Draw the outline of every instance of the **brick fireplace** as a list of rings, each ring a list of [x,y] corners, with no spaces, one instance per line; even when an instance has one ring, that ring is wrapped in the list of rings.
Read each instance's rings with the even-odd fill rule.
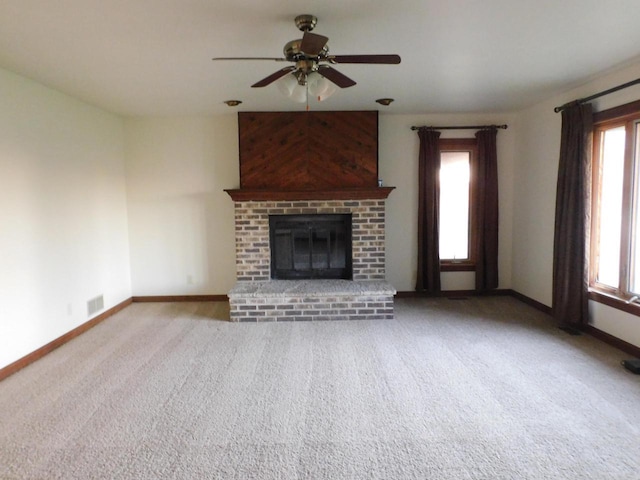
[[[271,321],[393,319],[393,299],[396,290],[385,281],[385,200],[394,187],[379,187],[377,179],[377,112],[328,112],[303,114],[281,112],[239,114],[240,138],[240,172],[241,188],[225,190],[233,199],[235,207],[236,262],[237,284],[228,294],[231,308],[231,320],[252,322]],[[273,279],[272,250],[270,240],[270,217],[346,215],[351,217],[349,278],[331,279]],[[316,136],[329,139],[320,144],[315,141]]]
[[[385,281],[385,199],[380,199],[344,200],[247,201],[235,201],[236,260],[237,284],[229,294],[232,321],[332,320],[343,319],[393,318],[393,298],[396,290]],[[269,229],[269,215],[297,215],[302,214],[352,214],[352,280],[271,280]],[[374,197],[391,190],[381,189]]]
[[[352,260],[353,280],[365,281],[370,280],[385,280],[385,200],[333,200],[327,201],[317,200],[295,201],[235,201],[236,263],[237,281],[267,281],[271,279],[269,234],[269,217],[273,215],[352,214]]]

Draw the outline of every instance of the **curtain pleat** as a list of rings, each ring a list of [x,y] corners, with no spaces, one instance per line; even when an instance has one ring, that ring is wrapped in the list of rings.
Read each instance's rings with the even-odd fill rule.
[[[590,201],[591,148],[593,117],[591,104],[575,104],[562,111],[562,127],[556,198],[553,267],[553,316],[560,327],[584,324],[588,322],[588,256],[587,239],[590,215],[589,211]]]
[[[419,162],[419,192],[418,215],[418,261],[416,291],[437,292],[441,291],[440,276],[439,237],[439,179],[440,161],[439,142],[440,132],[421,128],[418,133],[420,139]]]
[[[476,176],[476,196],[475,201],[477,229],[476,282],[476,291],[484,291],[497,288],[499,283],[498,274],[498,233],[499,218],[498,195],[497,148],[496,144],[497,136],[497,128],[481,130],[476,133],[478,155]]]

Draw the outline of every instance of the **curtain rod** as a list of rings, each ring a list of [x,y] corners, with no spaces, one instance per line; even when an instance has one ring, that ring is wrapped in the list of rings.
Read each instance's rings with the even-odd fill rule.
[[[562,111],[574,104],[581,104],[589,101],[632,86],[640,83],[640,78],[617,86],[604,91],[599,92],[590,96],[572,101],[565,104],[561,106],[554,108],[554,112],[557,113]]]
[[[509,127],[505,124],[501,125],[493,125],[471,126],[412,126],[411,130],[427,129],[434,130],[441,130],[462,129],[477,129],[475,130],[484,129],[495,128],[502,129],[506,129]]]

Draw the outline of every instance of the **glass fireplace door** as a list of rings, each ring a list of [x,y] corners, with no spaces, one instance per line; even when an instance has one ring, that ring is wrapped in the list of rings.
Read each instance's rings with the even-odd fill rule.
[[[275,215],[270,217],[271,277],[275,279],[352,279],[351,260],[351,215],[329,215]]]

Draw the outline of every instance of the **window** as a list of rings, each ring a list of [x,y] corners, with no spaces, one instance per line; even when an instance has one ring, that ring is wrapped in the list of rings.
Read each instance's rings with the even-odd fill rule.
[[[596,114],[594,120],[592,191],[590,285],[590,289],[622,299],[630,299],[640,296],[640,176],[638,171],[640,167],[639,149],[640,143],[640,101]]]
[[[475,267],[475,231],[473,219],[473,175],[476,159],[476,139],[441,139],[439,144],[441,165],[439,177],[440,185],[439,239],[441,266],[441,271],[473,271]]]

